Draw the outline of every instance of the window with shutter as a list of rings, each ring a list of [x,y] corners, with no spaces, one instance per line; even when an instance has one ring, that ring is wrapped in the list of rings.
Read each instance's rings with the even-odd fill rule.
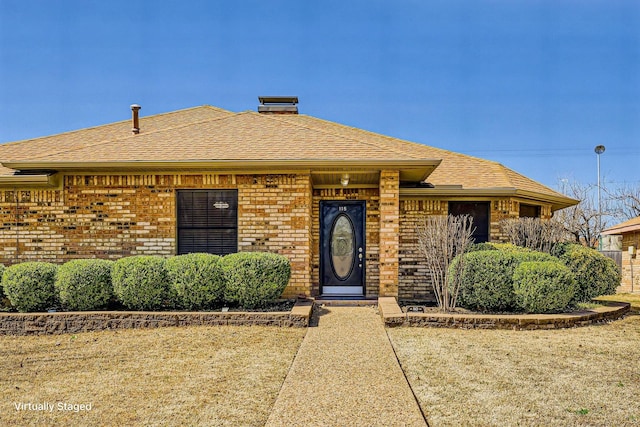
[[[237,252],[237,190],[178,190],[177,195],[178,254],[200,252],[224,255]]]

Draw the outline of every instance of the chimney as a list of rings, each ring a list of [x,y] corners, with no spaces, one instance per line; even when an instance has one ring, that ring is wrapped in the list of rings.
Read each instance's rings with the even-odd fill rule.
[[[139,110],[141,109],[141,105],[134,104],[130,107],[132,111],[132,133],[135,134],[139,134],[140,130],[139,125]]]
[[[294,96],[260,96],[258,97],[260,104],[258,107],[258,112],[264,114],[298,114],[298,97]]]

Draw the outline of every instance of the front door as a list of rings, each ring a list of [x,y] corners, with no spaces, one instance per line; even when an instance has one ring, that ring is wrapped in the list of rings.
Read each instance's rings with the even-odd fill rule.
[[[327,296],[335,295],[350,296],[364,296],[365,290],[365,201],[320,201],[320,266],[321,294]]]

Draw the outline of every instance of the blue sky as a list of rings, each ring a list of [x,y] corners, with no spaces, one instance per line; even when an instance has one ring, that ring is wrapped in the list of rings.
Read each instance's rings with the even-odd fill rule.
[[[234,111],[256,110],[259,95],[298,95],[302,113],[417,142],[494,160],[552,187],[567,176],[589,184],[597,181],[595,146],[603,143],[602,173],[610,184],[640,182],[640,1],[505,0],[285,1],[50,1],[0,0],[0,142],[31,138],[128,119],[132,102],[142,104],[142,116],[207,104]]]

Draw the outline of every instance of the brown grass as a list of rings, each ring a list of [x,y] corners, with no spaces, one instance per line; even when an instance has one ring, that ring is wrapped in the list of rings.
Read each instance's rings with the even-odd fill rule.
[[[190,327],[96,332],[71,335],[24,337],[0,336],[0,425],[244,425],[264,425],[279,390],[304,335],[306,329],[284,329],[269,327]],[[49,402],[54,404],[54,412],[32,411],[18,411],[13,405],[18,402]],[[76,404],[91,403],[91,411],[58,411],[57,402]]]
[[[509,426],[513,425],[612,426],[640,425],[640,316],[630,316],[624,319],[604,325],[562,330],[540,331],[467,330],[416,328],[394,328],[387,330],[404,370],[432,426]]]
[[[640,294],[634,293],[635,294],[628,293],[623,294],[618,294],[601,296],[597,298],[597,300],[610,301],[627,302],[631,304],[633,310],[640,311]]]

